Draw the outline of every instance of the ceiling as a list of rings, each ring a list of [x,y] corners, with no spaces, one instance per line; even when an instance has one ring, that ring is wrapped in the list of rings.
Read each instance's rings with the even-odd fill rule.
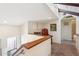
[[[79,7],[79,3],[59,3],[59,4],[71,6]]]
[[[59,9],[59,11],[63,12],[74,15],[79,16],[79,4],[77,3],[59,3],[57,4],[56,4]]]
[[[27,21],[39,21],[40,19],[40,21],[44,20],[55,19],[56,17],[55,16],[50,10],[47,6],[46,4],[38,3],[0,3],[0,24],[4,24],[3,22],[6,20],[8,22],[5,24],[11,25],[20,25],[26,22]]]

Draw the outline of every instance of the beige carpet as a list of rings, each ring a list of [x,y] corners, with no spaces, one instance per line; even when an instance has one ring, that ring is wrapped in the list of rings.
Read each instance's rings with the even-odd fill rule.
[[[77,50],[75,46],[71,44],[62,43],[62,44],[53,43],[52,46],[52,56],[78,56],[78,54]]]

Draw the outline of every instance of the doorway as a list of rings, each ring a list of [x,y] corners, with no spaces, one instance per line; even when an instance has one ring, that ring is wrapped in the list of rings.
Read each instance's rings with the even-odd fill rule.
[[[66,16],[62,19],[61,24],[61,28],[62,36],[61,34],[62,39],[61,40],[62,44],[64,42],[71,44],[69,43],[75,41],[74,39],[74,35],[76,34],[76,18],[73,16],[69,16],[71,17],[67,16]]]

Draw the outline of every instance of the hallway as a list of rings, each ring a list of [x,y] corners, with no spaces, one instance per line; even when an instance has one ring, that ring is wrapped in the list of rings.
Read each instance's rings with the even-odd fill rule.
[[[68,44],[67,41],[63,41],[62,44],[54,43],[52,45],[52,56],[78,56],[79,55],[75,46],[74,42],[73,41],[70,45],[68,41]]]

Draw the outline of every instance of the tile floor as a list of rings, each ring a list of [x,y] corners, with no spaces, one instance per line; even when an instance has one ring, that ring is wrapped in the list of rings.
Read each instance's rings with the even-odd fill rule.
[[[79,55],[75,46],[75,43],[71,41],[63,41],[62,44],[54,43],[52,45],[52,54],[50,55],[55,56],[78,56]]]

